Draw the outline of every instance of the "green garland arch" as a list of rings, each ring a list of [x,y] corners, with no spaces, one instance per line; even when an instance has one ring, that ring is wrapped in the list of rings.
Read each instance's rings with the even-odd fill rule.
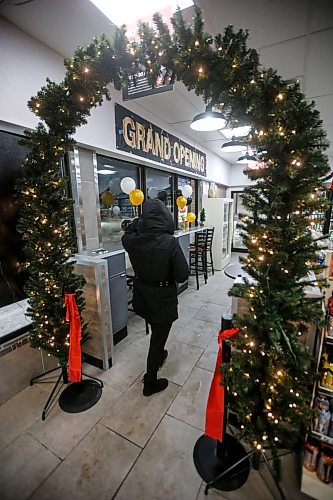
[[[68,348],[67,328],[64,321],[62,292],[66,285],[73,284],[79,289],[83,284],[82,278],[75,275],[68,259],[74,248],[69,226],[73,201],[66,196],[66,180],[61,175],[61,157],[73,143],[71,136],[79,126],[85,123],[91,108],[102,104],[103,98],[110,99],[107,86],[111,82],[118,90],[139,65],[144,65],[153,83],[164,65],[169,79],[182,81],[189,90],[194,89],[208,104],[220,107],[231,125],[248,122],[253,127],[246,139],[251,147],[264,154],[265,168],[247,173],[258,181],[245,190],[245,205],[253,214],[243,218],[243,237],[249,252],[244,265],[255,281],[232,287],[231,294],[248,300],[249,312],[235,320],[241,331],[239,337],[231,342],[234,350],[230,364],[222,367],[231,396],[231,408],[238,414],[243,439],[258,446],[266,444],[293,447],[305,431],[311,418],[310,403],[312,377],[309,353],[299,341],[299,334],[305,331],[309,323],[321,324],[321,301],[305,300],[303,289],[309,282],[308,273],[314,266],[317,243],[312,240],[309,228],[313,211],[324,205],[317,193],[322,187],[322,179],[330,172],[324,151],[327,146],[319,115],[312,103],[307,103],[297,84],[290,86],[271,69],[262,69],[256,51],[246,47],[248,32],[228,26],[222,35],[212,37],[204,32],[201,12],[196,10],[193,26],[187,26],[179,12],[172,19],[174,31],[172,35],[158,14],[154,18],[156,30],[144,24],[139,27],[141,41],[136,44],[128,44],[124,27],[118,30],[112,44],[103,34],[86,47],[79,47],[72,58],[65,61],[66,71],[64,81],[58,84],[50,81],[29,102],[29,107],[42,120],[34,131],[27,131],[24,138],[30,152],[24,164],[19,197],[22,206],[19,229],[23,236],[30,279],[27,285],[33,329],[31,340],[33,346],[42,348],[59,358],[61,364],[66,364]],[[80,293],[79,306],[81,312],[84,305]]]

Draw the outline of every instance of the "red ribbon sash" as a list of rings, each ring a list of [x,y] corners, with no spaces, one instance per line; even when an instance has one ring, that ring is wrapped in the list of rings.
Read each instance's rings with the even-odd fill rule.
[[[234,328],[228,330],[220,331],[218,337],[218,346],[219,346],[214,374],[211,385],[206,410],[206,414],[205,435],[222,442],[223,436],[224,402],[224,387],[221,383],[222,379],[220,368],[223,362],[222,349],[222,341],[236,335],[241,330],[238,328]]]
[[[75,294],[65,294],[66,319],[70,324],[69,357],[68,365],[68,369],[69,381],[74,382],[80,382],[82,377],[81,354],[81,321],[79,311],[75,299]]]

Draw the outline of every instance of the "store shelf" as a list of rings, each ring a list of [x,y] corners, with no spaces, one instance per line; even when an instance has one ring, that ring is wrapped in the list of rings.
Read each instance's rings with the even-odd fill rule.
[[[333,397],[333,390],[319,385],[318,387],[318,391],[324,395],[329,397]]]
[[[304,466],[303,469],[301,488],[301,491],[306,494],[317,500],[332,500],[333,496],[333,485],[324,483],[317,478],[316,472],[312,472],[308,471]]]
[[[333,347],[333,337],[326,336],[325,339],[325,343],[329,345],[332,345]]]
[[[321,441],[327,443],[325,444],[333,445],[333,437],[330,437],[326,435],[320,433],[313,430],[312,429],[311,434],[312,436],[320,440]]]

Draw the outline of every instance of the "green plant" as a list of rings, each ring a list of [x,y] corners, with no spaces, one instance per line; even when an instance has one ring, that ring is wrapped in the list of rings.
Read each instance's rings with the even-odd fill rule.
[[[203,223],[206,221],[206,215],[205,210],[203,207],[200,213],[200,222]]]

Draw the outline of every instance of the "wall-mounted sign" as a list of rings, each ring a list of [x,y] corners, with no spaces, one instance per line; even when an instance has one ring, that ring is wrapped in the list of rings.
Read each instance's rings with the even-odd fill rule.
[[[199,175],[206,176],[206,155],[178,138],[158,127],[118,104],[115,105],[116,145],[117,149],[143,157],[147,158],[168,166],[180,168],[185,171],[194,173]]]
[[[135,78],[135,82],[133,76],[130,75],[125,87],[123,89],[123,100],[125,101],[156,94],[163,92],[169,91],[173,90],[173,85],[162,82],[164,77],[160,76],[155,83],[154,87],[149,83],[144,66],[141,72],[136,73]],[[162,72],[163,74],[163,67]]]

